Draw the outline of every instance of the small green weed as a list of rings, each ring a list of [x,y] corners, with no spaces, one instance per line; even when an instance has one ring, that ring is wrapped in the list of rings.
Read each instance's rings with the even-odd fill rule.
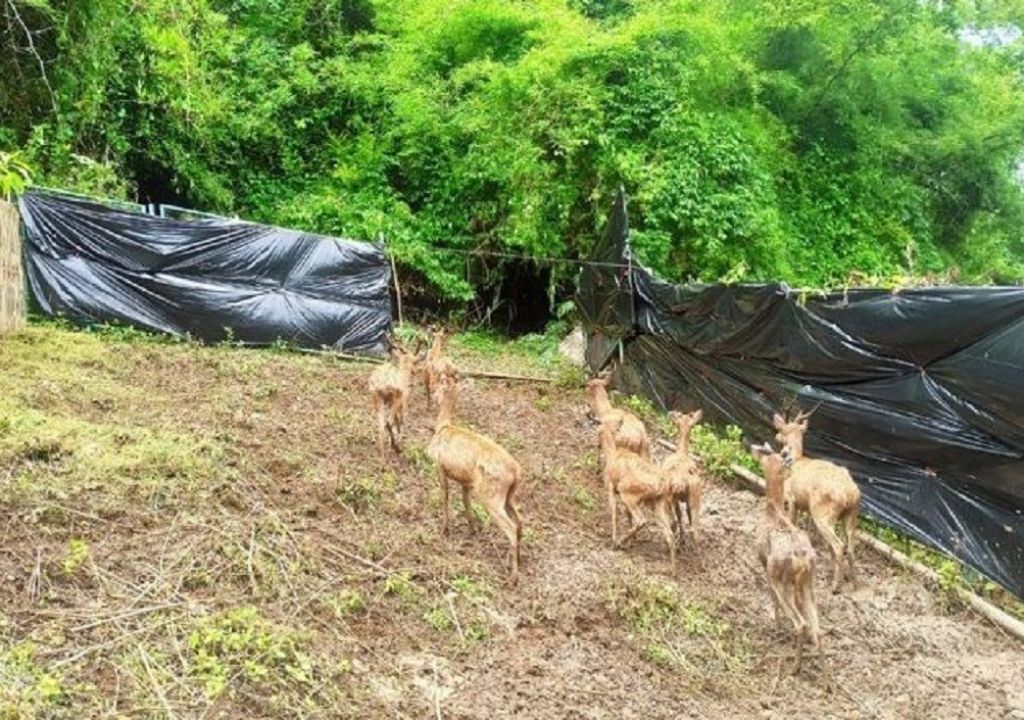
[[[400,573],[389,575],[384,584],[384,592],[386,595],[393,596],[402,601],[408,601],[413,599],[416,595],[417,589],[412,579],[412,574],[408,571],[404,571]]]
[[[336,594],[327,596],[321,601],[340,619],[344,619],[359,615],[365,612],[367,607],[365,600],[357,590],[347,589]]]
[[[365,476],[354,480],[342,480],[337,489],[337,496],[340,503],[355,511],[377,506],[381,499],[381,487],[372,477]]]
[[[595,511],[597,504],[594,496],[587,488],[577,483],[572,490],[572,499],[583,515],[590,515]]]
[[[450,631],[454,628],[454,623],[446,608],[439,604],[432,607],[423,616],[424,620],[435,630],[439,632],[446,633]]]
[[[88,545],[84,540],[78,539],[73,539],[69,541],[68,548],[62,563],[62,568],[66,575],[73,575],[75,571],[88,561],[90,557],[90,550]]]

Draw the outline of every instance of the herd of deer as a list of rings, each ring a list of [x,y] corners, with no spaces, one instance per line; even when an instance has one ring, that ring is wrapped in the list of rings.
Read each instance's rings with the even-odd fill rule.
[[[832,592],[839,592],[848,567],[851,579],[855,579],[853,547],[861,494],[847,469],[825,460],[804,457],[803,438],[808,426],[807,412],[789,420],[777,414],[772,418],[781,450],[775,451],[767,442],[749,449],[761,466],[766,485],[766,503],[754,546],[766,577],[778,623],[781,612],[792,624],[796,633],[794,674],[800,669],[806,640],[821,654],[821,636],[813,585],[817,557],[807,534],[795,524],[797,510],[807,513],[833,556]],[[384,463],[389,447],[400,453],[404,422],[414,377],[422,375],[430,405],[436,406],[437,417],[427,453],[437,468],[443,495],[443,533],[449,533],[449,480],[455,480],[461,488],[466,517],[472,525],[471,498],[477,500],[510,542],[510,581],[518,580],[522,526],[514,498],[522,478],[522,467],[503,446],[485,436],[454,423],[459,377],[454,363],[444,354],[446,334],[438,330],[424,353],[392,345],[393,362],[375,368],[368,382],[378,421],[378,450]],[[592,418],[597,421],[603,484],[607,490],[613,546],[620,547],[647,525],[650,512],[668,547],[674,573],[677,566],[677,549],[682,546],[684,509],[695,555],[699,545],[699,520],[704,490],[701,460],[690,453],[690,433],[702,418],[702,411],[669,413],[679,430],[676,449],[659,464],[652,461],[648,431],[637,415],[612,405],[607,392],[608,376],[599,376],[586,383]],[[618,504],[626,507],[632,527],[620,537]],[[845,544],[835,530],[837,523],[844,528]]]

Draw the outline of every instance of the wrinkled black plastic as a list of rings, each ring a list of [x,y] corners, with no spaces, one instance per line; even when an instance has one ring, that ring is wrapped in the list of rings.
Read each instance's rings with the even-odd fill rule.
[[[126,212],[68,197],[30,191],[19,199],[25,238],[27,276],[33,301],[41,312],[85,323],[118,321],[150,330],[215,342],[230,338],[246,344],[260,345],[282,340],[307,348],[328,347],[349,352],[381,354],[391,328],[390,267],[382,246],[307,234],[228,219],[182,221]]]
[[[900,291],[863,290],[802,297],[782,285],[678,286],[661,281],[634,264],[630,281],[608,267],[587,268],[579,295],[593,350],[588,356],[593,370],[622,337],[624,363],[615,370],[620,388],[644,394],[666,409],[702,407],[708,420],[738,424],[753,441],[773,440],[772,413],[787,408],[816,409],[806,441],[807,452],[849,467],[863,492],[862,512],[958,558],[1020,596],[1024,596],[1024,288],[957,287]],[[603,263],[628,258],[628,230],[623,211],[594,254]],[[634,287],[632,302],[623,302],[621,287]]]

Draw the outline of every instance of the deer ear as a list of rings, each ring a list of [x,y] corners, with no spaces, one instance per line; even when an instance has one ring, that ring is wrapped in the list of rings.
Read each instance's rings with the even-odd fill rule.
[[[696,423],[700,422],[703,416],[703,410],[698,408],[694,414],[693,418],[693,422]]]
[[[808,428],[808,422],[807,420],[803,420],[799,425],[801,431],[805,432]]]
[[[773,423],[775,428],[779,430],[783,430],[785,426],[785,420],[782,416],[777,413],[773,414]]]

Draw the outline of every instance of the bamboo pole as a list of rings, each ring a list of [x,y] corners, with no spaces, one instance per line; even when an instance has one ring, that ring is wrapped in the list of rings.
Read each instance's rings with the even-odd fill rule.
[[[974,593],[955,586],[953,590],[957,596],[979,614],[1006,632],[1019,640],[1024,641],[1024,623]],[[939,575],[933,570],[914,560],[865,531],[857,530],[857,540],[869,546],[877,552],[898,565],[916,574],[933,586],[941,587]],[[730,468],[733,473],[745,481],[751,489],[760,494],[764,493],[764,481],[756,474],[734,463]]]

